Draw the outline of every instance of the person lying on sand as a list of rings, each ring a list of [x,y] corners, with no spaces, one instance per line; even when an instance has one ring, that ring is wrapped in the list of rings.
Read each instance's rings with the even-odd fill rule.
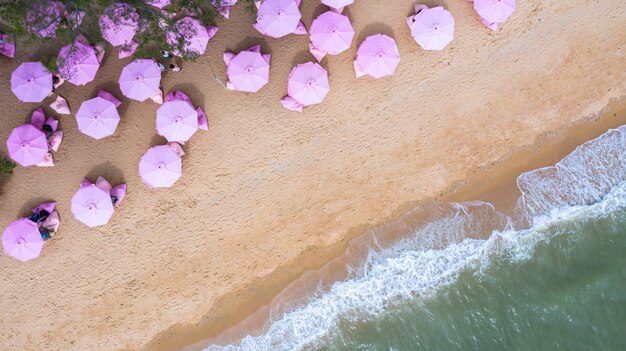
[[[43,209],[42,209],[40,211],[32,213],[31,215],[27,217],[29,220],[39,225],[45,221],[48,217],[50,214],[47,210]]]

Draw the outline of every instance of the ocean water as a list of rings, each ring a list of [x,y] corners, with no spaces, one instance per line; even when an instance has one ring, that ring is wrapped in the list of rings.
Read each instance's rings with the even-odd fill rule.
[[[502,214],[486,202],[439,204],[406,215],[420,220],[407,221],[393,241],[371,232],[363,259],[346,263],[344,279],[326,284],[319,283],[306,297],[288,305],[276,301],[265,329],[230,345],[211,345],[206,350],[499,350],[622,350],[626,348],[626,125],[582,145],[557,164],[520,175],[517,183],[522,194],[514,213]]]

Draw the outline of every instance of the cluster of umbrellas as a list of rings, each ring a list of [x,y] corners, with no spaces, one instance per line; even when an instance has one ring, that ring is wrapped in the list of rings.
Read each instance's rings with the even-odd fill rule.
[[[183,146],[199,129],[208,130],[207,116],[200,107],[195,107],[188,96],[180,90],[164,95],[160,87],[161,70],[154,59],[136,59],[123,68],[118,81],[122,94],[127,98],[141,102],[150,99],[161,105],[156,112],[156,132],[167,140],[167,144],[151,147],[139,160],[139,175],[149,188],[172,187],[182,175]],[[280,101],[285,108],[301,112],[304,107],[321,103],[330,90],[327,70],[319,64],[328,55],[338,55],[351,47],[355,32],[349,19],[341,11],[355,0],[320,0],[331,9],[319,15],[311,22],[309,49],[316,61],[295,65],[288,77],[288,95]],[[31,123],[15,127],[7,141],[9,156],[21,166],[54,166],[51,151],[57,151],[63,136],[56,119],[44,116],[43,110],[39,108],[32,114]],[[94,184],[85,178],[71,200],[71,211],[78,220],[90,227],[106,225],[126,193],[126,183],[114,187],[100,176]],[[223,58],[227,68],[227,89],[256,93],[269,82],[270,54],[263,53],[259,44],[237,53],[225,52]],[[431,7],[419,3],[406,21],[415,41],[425,50],[442,50],[454,39],[454,19],[451,13],[441,6]],[[356,77],[368,76],[378,79],[392,75],[401,60],[396,40],[387,35],[380,33],[369,36],[359,45],[354,63]],[[254,2],[258,10],[254,28],[264,35],[279,39],[289,34],[307,34],[299,8],[300,0],[263,0]],[[44,208],[55,211],[48,224],[33,222],[32,217],[19,219],[8,226],[2,237],[4,252],[24,261],[37,257],[44,244],[40,231],[43,225],[57,231],[59,222],[54,203],[45,203],[34,209],[34,213]],[[122,102],[108,91],[100,90],[96,97],[82,102],[75,116],[79,131],[95,139],[100,139],[114,134],[120,120],[118,108]],[[141,29],[141,18],[133,6],[123,3],[114,3],[107,8],[99,20],[100,29],[106,41],[119,49],[119,58],[132,55],[138,45],[133,38]],[[84,85],[94,80],[100,67],[103,51],[80,36],[74,43],[61,48],[57,60],[60,78],[76,85]],[[218,30],[215,26],[204,27],[197,18],[186,15],[167,28],[166,43],[181,49],[172,52],[177,55],[203,55],[208,43]],[[52,74],[40,62],[24,62],[11,74],[11,89],[17,98],[24,102],[42,102],[53,90]],[[61,2],[54,0],[36,4],[27,12],[25,21],[30,32],[41,37],[54,37],[63,15],[73,29],[80,24],[86,14],[82,11],[66,12]],[[515,10],[515,0],[473,0],[473,5],[483,23],[495,31]],[[6,34],[0,34],[0,54],[13,58],[16,48]],[[212,0],[211,4],[227,19],[236,0]],[[67,102],[59,95],[51,107],[61,114],[71,114]],[[143,0],[148,4],[160,9],[170,4],[172,0]],[[170,17],[175,14],[162,11]]]

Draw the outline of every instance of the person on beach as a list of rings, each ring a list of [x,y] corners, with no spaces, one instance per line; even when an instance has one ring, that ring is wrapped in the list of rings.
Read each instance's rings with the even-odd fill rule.
[[[172,72],[179,72],[181,69],[179,65],[178,67],[178,65],[174,63],[170,63],[169,67]]]
[[[160,69],[161,72],[164,72],[166,68],[165,65],[159,62],[158,65]]]
[[[50,215],[48,211],[44,209],[41,210],[33,213],[28,217],[27,218],[31,221],[39,225],[45,221],[48,217]]]
[[[163,57],[170,60],[173,59],[173,55],[169,51],[165,50],[161,50],[160,52],[162,56]]]

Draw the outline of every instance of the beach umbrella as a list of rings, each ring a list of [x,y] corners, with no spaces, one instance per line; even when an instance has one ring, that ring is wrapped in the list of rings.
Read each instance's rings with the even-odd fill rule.
[[[157,133],[165,138],[170,142],[186,142],[198,129],[198,113],[188,101],[180,100],[174,100],[170,101],[166,101],[157,111],[156,123]]]
[[[96,97],[82,103],[76,114],[76,119],[79,131],[97,140],[114,134],[119,123],[120,118],[118,112],[114,103],[102,97]]]
[[[357,56],[355,62],[355,69],[358,77],[365,75],[369,75],[376,79],[388,76],[393,74],[399,63],[400,59],[399,51],[396,43],[394,39],[384,34],[378,34],[367,37],[361,44],[357,52]]]
[[[143,1],[147,4],[158,8],[161,9],[171,3],[171,0],[145,0]]]
[[[195,56],[204,54],[206,50],[209,39],[217,32],[217,27],[213,26],[207,27],[202,26],[199,20],[188,16],[179,20],[173,25],[173,29],[167,33],[166,38],[168,44],[173,47],[178,47],[182,40],[182,45],[183,55],[190,55]],[[178,55],[182,55],[178,50],[173,50]]]
[[[230,8],[236,4],[238,0],[212,0],[211,3],[218,11],[221,15],[228,19],[230,14]]]
[[[25,218],[24,218],[11,222],[2,235],[2,240],[3,248],[6,254],[14,257],[22,261],[27,261],[39,256],[44,245],[44,241],[39,231],[38,224]]]
[[[10,158],[19,164],[25,167],[35,165],[43,161],[48,152],[48,142],[45,133],[31,124],[24,124],[13,129],[6,142],[8,151]]]
[[[76,219],[90,227],[94,227],[104,225],[107,223],[113,214],[114,210],[109,192],[106,191],[93,184],[80,188],[74,195],[71,200],[71,210]]]
[[[321,103],[329,91],[329,85],[327,71],[317,63],[309,62],[297,65],[291,72],[288,78],[288,94],[301,105],[306,106]]]
[[[16,97],[23,102],[40,102],[48,96],[52,90],[52,74],[46,69],[42,63],[38,62],[24,62],[11,74],[11,88]]]
[[[59,1],[36,1],[30,9],[26,12],[25,21],[29,32],[34,35],[41,38],[49,38],[56,37],[56,32],[63,16],[65,9],[65,7],[63,3]]]
[[[355,33],[353,28],[347,16],[342,15],[332,11],[327,11],[313,20],[310,30],[310,38],[311,42],[315,48],[332,55],[336,55],[348,49],[349,48]]]
[[[343,9],[346,6],[351,4],[355,1],[353,0],[321,0],[321,3],[340,13]]]
[[[440,6],[432,8],[428,8],[421,10],[418,14],[413,17],[413,22],[409,25],[411,30],[411,34],[419,45],[426,50],[442,50],[447,44],[451,42],[454,36],[454,19],[451,13]]]
[[[261,33],[275,38],[279,38],[296,31],[300,23],[301,15],[299,8],[299,2],[295,0],[263,0],[260,5],[257,12],[257,21],[254,27]]]
[[[242,51],[236,55],[231,57],[226,52],[225,57],[225,62],[227,59],[227,73],[229,82],[234,90],[249,92],[256,92],[269,81],[269,71],[270,65],[269,63],[270,55],[264,55],[258,50]]]
[[[84,85],[94,80],[100,65],[93,47],[77,41],[72,45],[65,45],[60,51],[56,62],[61,78],[62,78],[76,85]]]
[[[516,4],[515,0],[474,0],[474,8],[480,16],[485,22],[492,23],[502,23],[506,21],[512,14],[516,8]]]
[[[116,3],[109,6],[104,10],[104,14],[99,18],[99,24],[103,38],[113,46],[117,46],[126,45],[130,43],[138,30],[138,26],[139,16],[134,7],[123,3]]]
[[[181,157],[174,149],[167,145],[151,147],[142,157],[139,164],[139,172],[143,181],[149,188],[170,187],[181,177]]]
[[[161,76],[161,71],[157,63],[152,59],[137,59],[125,66],[120,76],[119,81],[121,91],[124,96],[139,101],[143,101],[160,92],[159,88]]]

